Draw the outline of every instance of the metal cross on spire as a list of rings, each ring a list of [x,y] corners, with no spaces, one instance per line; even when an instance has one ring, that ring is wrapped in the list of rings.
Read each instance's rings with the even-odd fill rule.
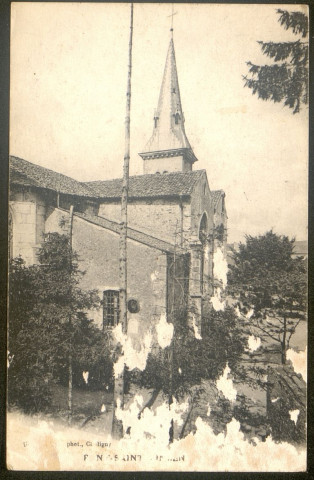
[[[179,12],[174,12],[174,7],[172,3],[172,11],[171,15],[168,16],[168,18],[171,17],[171,27],[170,31],[173,36],[173,19],[174,15],[175,15]]]

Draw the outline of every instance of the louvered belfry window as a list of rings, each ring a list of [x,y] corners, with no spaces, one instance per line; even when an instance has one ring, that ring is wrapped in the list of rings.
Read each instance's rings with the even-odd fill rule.
[[[116,326],[119,322],[119,290],[107,290],[103,292],[103,329],[107,327],[112,327]]]

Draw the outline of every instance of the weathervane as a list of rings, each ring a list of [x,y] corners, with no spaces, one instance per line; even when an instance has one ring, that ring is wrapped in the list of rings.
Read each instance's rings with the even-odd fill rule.
[[[168,18],[171,17],[171,28],[170,30],[173,36],[173,16],[179,12],[174,12],[174,7],[172,3],[172,14],[168,16]]]

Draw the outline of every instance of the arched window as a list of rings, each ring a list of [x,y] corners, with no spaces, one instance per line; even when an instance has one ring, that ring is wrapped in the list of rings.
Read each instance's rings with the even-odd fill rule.
[[[179,124],[180,118],[180,114],[177,112],[175,115],[175,124]]]
[[[207,238],[208,232],[208,223],[207,214],[204,212],[201,219],[200,223],[199,232],[199,239],[204,246],[205,243]]]

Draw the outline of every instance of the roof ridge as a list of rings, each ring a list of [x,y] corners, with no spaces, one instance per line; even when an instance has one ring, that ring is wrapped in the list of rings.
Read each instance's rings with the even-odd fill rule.
[[[199,174],[207,171],[205,170],[207,169],[199,169],[197,170],[196,170],[185,172],[180,171],[176,172],[168,172],[164,174],[160,174],[160,177],[164,176],[177,175],[194,175],[198,173]],[[102,182],[118,181],[122,181],[124,179],[121,177],[117,177],[117,178],[98,180],[94,180],[83,182],[80,183],[86,184],[90,184]],[[150,173],[152,174],[145,174],[131,175],[130,174],[129,179],[136,178],[151,177],[155,177],[159,174],[154,173]]]
[[[155,173],[142,175],[136,175],[129,177],[129,198],[156,198],[165,197],[190,196],[192,193],[196,184],[202,176],[206,175],[206,169],[202,170],[196,170],[188,172],[172,172],[159,175]],[[86,183],[95,193],[98,198],[121,198],[121,194],[122,190],[121,186],[122,180],[121,178],[106,180],[98,180]]]
[[[11,155],[10,168],[14,174],[11,178],[11,183],[19,183],[18,175],[22,175],[37,188],[45,188],[53,191],[76,196],[99,199],[104,198],[112,198],[116,199],[121,198],[122,187],[121,189],[122,178],[103,180],[98,180],[87,182],[80,182],[74,178],[28,161],[24,159]],[[170,172],[166,174],[147,174],[130,176],[129,189],[129,198],[157,198],[166,197],[189,196],[191,195],[199,179],[206,173],[205,169],[185,172]]]
[[[206,175],[206,169],[198,170],[186,172],[173,172],[162,174],[149,174],[129,176],[129,198],[157,198],[164,197],[190,196],[196,184],[202,176]],[[121,186],[122,178],[113,179],[89,182],[87,184],[89,188],[93,189],[98,198],[121,198],[121,194],[122,190]]]

